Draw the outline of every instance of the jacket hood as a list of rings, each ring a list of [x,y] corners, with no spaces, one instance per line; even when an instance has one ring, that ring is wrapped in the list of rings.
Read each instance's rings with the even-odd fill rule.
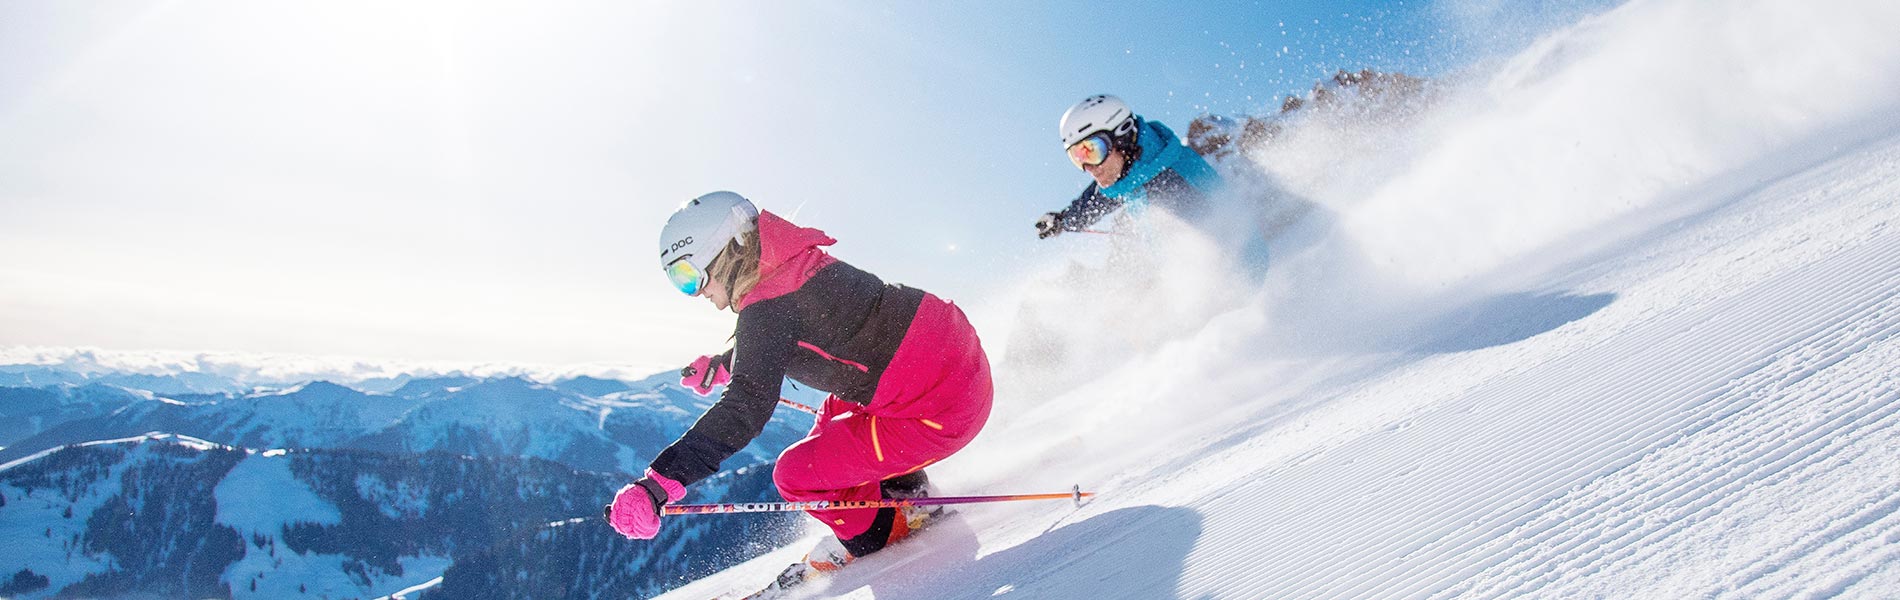
[[[836,240],[818,229],[799,226],[768,211],[761,210],[757,220],[760,248],[759,283],[739,301],[738,308],[742,310],[753,303],[784,295],[796,290],[818,270],[836,261],[820,248],[835,244]]]

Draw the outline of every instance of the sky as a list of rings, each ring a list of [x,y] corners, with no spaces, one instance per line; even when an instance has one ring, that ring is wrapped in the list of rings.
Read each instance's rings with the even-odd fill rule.
[[[1144,115],[1181,129],[1197,114],[1264,113],[1338,69],[1375,69],[1451,78],[1586,10],[1566,3],[1453,0],[1437,2],[1202,2],[1176,7],[1088,2],[974,2],[921,6],[868,2],[761,3],[173,2],[0,4],[0,346],[295,354],[381,360],[613,365],[660,371],[723,348],[734,317],[670,289],[653,258],[659,227],[683,200],[724,188],[841,240],[832,253],[884,277],[971,304],[1065,253],[1090,251],[1087,239],[1036,240],[1031,222],[1065,205],[1088,181],[1064,159],[1053,129],[1061,112],[1087,94],[1117,93]]]

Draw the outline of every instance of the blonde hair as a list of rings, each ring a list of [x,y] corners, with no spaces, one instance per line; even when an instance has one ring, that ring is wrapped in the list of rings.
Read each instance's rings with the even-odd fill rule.
[[[722,249],[708,269],[708,275],[722,283],[730,296],[733,308],[736,312],[739,299],[743,297],[756,286],[760,278],[759,267],[761,259],[757,229],[740,233]]]

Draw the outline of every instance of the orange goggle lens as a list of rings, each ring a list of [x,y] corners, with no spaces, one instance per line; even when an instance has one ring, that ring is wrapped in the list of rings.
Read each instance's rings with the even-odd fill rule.
[[[1105,161],[1110,151],[1110,145],[1106,134],[1098,133],[1068,147],[1067,153],[1072,162],[1079,168],[1098,165]]]

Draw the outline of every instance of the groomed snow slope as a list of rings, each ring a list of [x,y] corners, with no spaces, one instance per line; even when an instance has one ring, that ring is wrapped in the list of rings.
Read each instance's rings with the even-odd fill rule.
[[[951,494],[1059,491],[1076,482],[1102,494],[1080,509],[1063,503],[973,507],[809,590],[810,598],[1141,598],[1892,597],[1900,587],[1900,283],[1900,48],[1900,9],[1862,2],[1744,3],[1636,2],[1553,34],[1391,138],[1313,123],[1278,152],[1358,155],[1327,178],[1257,155],[1296,194],[1323,207],[1250,302],[1061,394],[1024,394],[1031,373],[1000,373],[998,411],[978,443],[931,471]],[[808,542],[681,588],[664,598],[702,598],[761,587]]]

